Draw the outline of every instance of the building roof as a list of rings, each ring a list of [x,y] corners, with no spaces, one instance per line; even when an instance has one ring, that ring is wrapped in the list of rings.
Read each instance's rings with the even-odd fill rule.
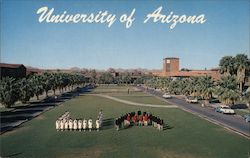
[[[219,79],[220,77],[220,73],[218,71],[210,70],[191,70],[189,71],[184,71],[170,72],[167,74],[166,75],[166,76],[173,77],[191,77],[206,76],[206,75],[210,76],[215,79]]]
[[[25,67],[23,64],[12,64],[4,63],[0,63],[0,67],[11,68],[18,68],[22,66]]]
[[[176,57],[167,57],[162,60],[169,59],[180,59]]]

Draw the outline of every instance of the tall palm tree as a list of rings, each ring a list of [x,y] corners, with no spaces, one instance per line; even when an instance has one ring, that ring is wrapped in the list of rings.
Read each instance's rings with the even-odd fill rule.
[[[225,75],[233,75],[234,69],[234,58],[231,56],[224,56],[220,61],[219,65],[220,67],[220,72]]]
[[[247,55],[243,54],[237,54],[235,58],[235,68],[237,71],[237,82],[239,83],[239,87],[241,94],[242,92],[243,86],[245,81],[246,69],[249,69],[250,65],[249,64],[249,58],[248,60]]]

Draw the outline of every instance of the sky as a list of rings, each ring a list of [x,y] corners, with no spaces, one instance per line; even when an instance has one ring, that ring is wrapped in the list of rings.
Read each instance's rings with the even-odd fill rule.
[[[163,58],[168,57],[180,57],[180,68],[197,69],[208,69],[218,67],[219,61],[223,56],[234,55],[241,53],[249,55],[250,0],[222,0],[218,1],[214,0],[180,0],[176,1],[172,0],[167,1],[163,0],[149,0],[145,1],[139,0],[99,0],[11,0],[0,0],[1,4],[1,62],[8,63],[16,63],[41,68],[69,68],[73,67],[97,69],[120,68],[128,69],[133,68],[162,69]],[[36,14],[37,10],[46,5],[49,9],[54,8],[54,14],[61,14],[65,11],[69,14],[88,14],[92,13],[96,14],[100,11],[108,11],[108,13],[115,14],[117,19],[109,28],[107,24],[95,23],[47,23],[38,21],[40,15]],[[204,14],[206,21],[204,24],[177,24],[174,29],[170,29],[170,24],[166,23],[155,23],[150,20],[146,23],[142,23],[148,15],[161,6],[163,8],[161,13],[165,15],[169,15],[171,11],[177,15],[197,15]],[[130,28],[126,28],[124,23],[119,22],[119,17],[124,14],[130,14],[134,8],[136,9],[133,22]]]

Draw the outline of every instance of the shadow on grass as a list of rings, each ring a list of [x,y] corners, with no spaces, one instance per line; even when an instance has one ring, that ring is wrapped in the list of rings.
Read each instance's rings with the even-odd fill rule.
[[[167,130],[175,128],[174,127],[167,124],[164,124],[163,129],[163,130]]]
[[[12,153],[14,154],[4,155],[1,157],[3,158],[15,157],[21,155],[23,153]]]

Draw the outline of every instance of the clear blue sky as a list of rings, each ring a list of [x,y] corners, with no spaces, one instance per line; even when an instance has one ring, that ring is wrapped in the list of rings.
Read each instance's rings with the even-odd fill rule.
[[[16,63],[42,68],[67,68],[74,67],[87,68],[106,69],[111,67],[116,68],[137,68],[162,69],[162,60],[166,57],[179,57],[182,68],[200,69],[217,67],[221,57],[228,55],[234,55],[238,53],[244,53],[249,55],[249,22],[250,0],[200,0],[158,1],[154,0],[148,1],[121,0],[123,1],[107,0],[94,1],[74,0],[37,0],[1,0],[1,62]],[[107,10],[109,13],[116,14],[117,18],[121,15],[125,13],[129,14],[134,7],[136,9],[135,20],[130,28],[126,30],[125,25],[117,21],[109,28],[104,24],[86,24],[82,23],[74,24],[61,24],[39,23],[36,11],[43,6],[53,7],[57,14],[66,11],[72,14],[81,13],[83,14],[96,13]],[[143,22],[147,14],[152,12],[160,6],[163,6],[163,13],[167,15],[172,11],[178,15],[194,15],[205,14],[207,21],[203,24],[179,24],[172,30],[169,29],[170,24],[162,24],[149,22],[145,24]]]

